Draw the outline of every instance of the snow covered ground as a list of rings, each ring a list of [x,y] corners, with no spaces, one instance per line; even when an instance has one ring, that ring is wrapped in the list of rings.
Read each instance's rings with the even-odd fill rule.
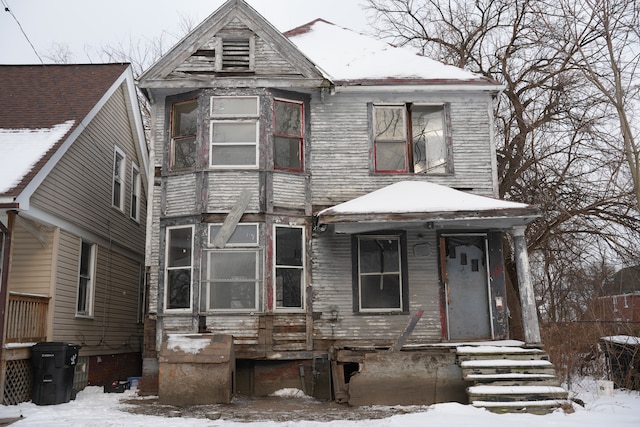
[[[640,391],[615,390],[613,397],[598,394],[596,381],[592,379],[584,379],[573,384],[569,395],[585,402],[585,408],[575,404],[575,412],[570,414],[559,411],[548,415],[510,414],[499,415],[457,403],[447,403],[417,408],[407,408],[411,413],[397,414],[398,408],[375,407],[376,411],[389,411],[389,417],[381,419],[344,420],[321,422],[312,420],[290,421],[272,421],[265,416],[264,421],[246,422],[225,420],[224,416],[217,420],[202,418],[170,418],[158,416],[134,414],[125,411],[131,405],[122,401],[136,397],[134,390],[123,394],[105,393],[98,387],[89,387],[79,393],[76,400],[63,404],[47,406],[38,406],[30,402],[14,406],[0,406],[0,422],[7,418],[24,417],[10,426],[21,427],[50,426],[83,427],[137,426],[142,427],[162,425],[181,427],[284,427],[338,427],[374,427],[463,426],[486,427],[516,426],[521,427],[557,426],[570,427],[609,426],[613,427],[640,426]],[[288,399],[310,399],[303,397],[284,397]]]

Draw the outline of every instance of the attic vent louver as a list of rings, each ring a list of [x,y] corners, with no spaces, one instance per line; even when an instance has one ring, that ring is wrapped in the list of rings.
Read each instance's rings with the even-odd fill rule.
[[[251,71],[251,40],[248,38],[231,38],[222,40],[222,71]]]

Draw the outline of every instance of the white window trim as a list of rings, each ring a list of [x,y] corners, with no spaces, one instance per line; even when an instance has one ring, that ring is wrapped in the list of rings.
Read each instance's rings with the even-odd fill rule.
[[[140,210],[141,204],[140,200],[141,194],[141,177],[138,165],[132,162],[131,173],[131,186],[130,209],[130,218],[137,222],[140,222]],[[131,215],[134,205],[135,207],[136,216]]]
[[[207,275],[205,291],[206,297],[206,308],[207,312],[223,313],[251,313],[260,311],[260,294],[262,279],[261,275],[262,251],[257,246],[249,246],[245,247],[235,246],[231,249],[222,249],[208,250],[206,251],[207,267]],[[211,287],[214,281],[211,278],[211,264],[209,261],[209,253],[223,253],[235,252],[242,253],[255,253],[256,259],[255,284],[255,296],[254,307],[250,308],[214,308],[210,307],[210,299]]]
[[[212,169],[224,170],[225,169],[257,169],[259,165],[260,129],[260,100],[259,96],[227,96],[217,95],[210,98],[210,117],[211,117],[209,129],[209,167]],[[213,140],[213,131],[215,123],[255,123],[255,142],[236,142],[232,144],[216,143]],[[221,146],[227,145],[244,146],[255,146],[255,156],[253,164],[237,165],[217,165],[213,164],[213,146]],[[244,115],[234,114],[226,114],[214,113],[214,104],[216,99],[254,99],[256,106],[256,112]]]
[[[272,269],[273,291],[272,307],[274,312],[290,312],[294,313],[304,312],[306,309],[306,243],[305,226],[297,225],[273,224],[273,237],[272,241],[273,249]],[[301,269],[301,307],[277,307],[277,294],[276,290],[277,284],[275,283],[276,277],[276,267],[295,268]],[[302,245],[302,266],[276,265],[276,253],[277,249],[276,244],[276,228],[296,228],[301,229]]]
[[[191,312],[193,309],[193,296],[194,292],[193,289],[194,273],[194,249],[195,225],[170,226],[166,228],[165,234],[164,279],[164,311],[170,313]],[[169,271],[173,269],[185,269],[185,266],[177,267],[170,267],[167,265],[169,257],[169,244],[168,246],[170,231],[174,229],[183,229],[188,228],[192,229],[190,269],[191,271],[190,278],[189,307],[185,308],[176,308],[172,309],[168,308],[168,292],[169,284],[168,280],[169,276]]]
[[[76,295],[75,316],[79,318],[93,318],[94,310],[95,283],[96,275],[97,245],[81,239],[79,248],[78,269],[77,276]],[[87,244],[90,248],[89,261],[89,271],[87,288],[86,290],[87,294],[85,298],[86,309],[85,312],[78,312],[79,294],[79,289],[81,274],[82,250],[83,243]]]
[[[260,239],[259,236],[259,230],[260,223],[240,223],[236,226],[250,226],[255,227],[256,242],[250,243],[231,243],[227,242],[225,247],[258,247]],[[208,229],[208,247],[212,248],[212,242],[214,237],[212,234],[212,228],[217,226],[218,227],[222,227],[224,223],[210,223]]]
[[[403,275],[402,268],[403,264],[402,255],[402,240],[400,235],[388,234],[390,235],[361,235],[357,236],[357,247],[358,285],[358,311],[364,313],[383,313],[385,312],[394,313],[402,312],[406,309],[403,306]],[[362,282],[361,284],[362,275],[360,265],[360,244],[361,240],[375,240],[384,239],[392,239],[396,241],[398,245],[398,262],[399,262],[397,274],[399,275],[399,307],[395,308],[362,308]],[[392,275],[397,273],[388,273]]]
[[[126,156],[123,150],[122,150],[116,146],[114,149],[113,161],[112,178],[112,195],[111,202],[113,207],[124,213],[125,201],[124,202],[125,195],[126,179],[125,175],[126,167]],[[120,187],[120,206],[114,204],[116,192],[115,183],[119,181]],[[122,159],[118,173],[116,175],[116,159],[119,155]]]

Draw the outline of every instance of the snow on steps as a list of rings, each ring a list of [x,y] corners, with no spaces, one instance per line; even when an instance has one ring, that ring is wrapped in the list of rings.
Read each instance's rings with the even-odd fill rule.
[[[461,346],[457,348],[458,362],[462,369],[464,379],[473,382],[473,386],[468,387],[467,392],[471,404],[478,407],[483,407],[491,411],[500,413],[509,412],[548,413],[560,407],[567,402],[567,392],[559,386],[560,382],[555,375],[555,369],[544,351],[537,348],[487,346]]]

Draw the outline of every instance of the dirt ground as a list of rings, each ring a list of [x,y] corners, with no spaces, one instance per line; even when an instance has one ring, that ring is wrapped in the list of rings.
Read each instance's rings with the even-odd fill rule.
[[[353,407],[333,402],[324,402],[309,398],[261,397],[234,397],[230,404],[201,405],[181,408],[169,405],[160,404],[157,398],[141,397],[123,401],[127,404],[126,410],[131,413],[172,417],[221,419],[240,422],[261,421],[299,421],[304,420],[323,421],[372,419],[382,419],[393,415],[424,411],[428,408],[424,406],[380,407]]]

